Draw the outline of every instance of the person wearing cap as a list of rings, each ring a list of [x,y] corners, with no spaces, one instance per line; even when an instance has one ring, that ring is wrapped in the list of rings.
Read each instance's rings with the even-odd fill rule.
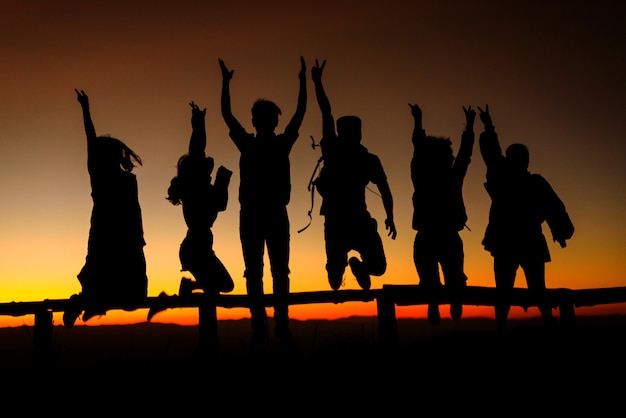
[[[365,290],[369,290],[371,286],[371,276],[380,276],[385,273],[387,266],[386,256],[376,220],[367,209],[366,190],[369,183],[376,185],[380,194],[386,214],[385,227],[390,237],[395,240],[397,234],[393,214],[393,199],[387,177],[380,159],[361,144],[362,134],[362,122],[359,117],[352,115],[339,117],[336,122],[336,130],[330,103],[322,84],[322,76],[326,61],[321,64],[316,60],[312,75],[317,99],[322,115],[323,134],[320,144],[322,150],[323,164],[319,177],[315,180],[315,186],[322,199],[320,214],[324,216],[324,232],[326,255],[326,269],[330,286],[335,292],[343,285],[345,268],[349,265],[360,287]],[[348,259],[348,254],[354,250],[361,257],[353,256]]]

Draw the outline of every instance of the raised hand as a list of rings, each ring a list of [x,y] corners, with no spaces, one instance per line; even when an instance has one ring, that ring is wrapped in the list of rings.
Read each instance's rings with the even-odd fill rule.
[[[466,108],[463,105],[463,110],[465,114],[466,122],[466,126],[471,127],[473,127],[475,119],[476,113],[476,111],[472,109],[471,105]]]
[[[80,90],[74,89],[77,95],[77,98],[82,107],[89,106],[89,101],[88,97],[84,91],[82,90]]]
[[[234,70],[229,70],[222,59],[218,59],[222,74],[223,79],[228,81],[232,79],[234,72]]]
[[[410,104],[411,103],[408,104],[411,109],[411,113],[414,118],[421,121],[422,117],[422,111],[420,107],[416,104]]]
[[[487,103],[485,110],[484,110],[479,107],[478,108],[480,115],[479,115],[481,120],[486,128],[493,128],[493,123],[491,117],[489,113],[489,107]]]
[[[326,60],[324,60],[320,66],[319,62],[316,58],[315,63],[311,70],[312,81],[317,82],[321,81],[322,76],[323,72],[326,62]]]
[[[388,236],[389,236],[394,240],[396,239],[397,233],[395,225],[393,219],[387,218],[385,221],[385,226],[388,231]]]
[[[196,103],[193,101],[192,101],[189,103],[192,109],[192,117],[195,116],[197,116],[204,117],[206,113],[206,108],[200,110]]]

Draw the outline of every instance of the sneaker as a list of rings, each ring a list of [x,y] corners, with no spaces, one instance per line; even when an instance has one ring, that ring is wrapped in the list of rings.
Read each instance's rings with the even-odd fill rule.
[[[75,294],[70,297],[67,309],[63,312],[63,322],[65,327],[70,328],[74,326],[75,322],[82,312],[82,309],[80,301],[80,296],[77,294]]]
[[[179,291],[178,296],[181,297],[186,297],[191,296],[192,292],[194,288],[194,285],[191,279],[190,279],[183,277],[181,280],[179,287]]]
[[[371,286],[371,279],[369,273],[365,269],[362,261],[355,257],[351,257],[349,260],[349,264],[351,268],[352,272],[356,278],[358,285],[364,290],[369,290]]]
[[[452,318],[452,319],[457,320],[461,318],[463,310],[463,307],[461,303],[457,302],[453,302],[450,306],[450,314]]]
[[[166,301],[169,296],[164,292],[161,292],[158,296],[156,301],[154,303],[150,308],[148,312],[147,319],[149,321],[158,313],[166,309],[167,309]]]
[[[82,316],[82,322],[86,322],[90,319],[96,316],[100,317],[106,315],[106,311],[105,311],[98,309],[91,309],[87,308],[84,312]]]
[[[332,290],[337,291],[343,284],[343,279],[341,275],[333,275],[329,274],[328,280],[331,288]]]
[[[428,320],[431,325],[439,325],[441,317],[440,319],[439,305],[437,304],[429,304],[428,307]]]

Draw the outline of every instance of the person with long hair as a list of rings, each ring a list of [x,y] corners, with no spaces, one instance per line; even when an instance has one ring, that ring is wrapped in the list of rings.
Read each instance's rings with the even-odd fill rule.
[[[108,136],[98,136],[91,118],[89,98],[84,91],[75,89],[77,99],[81,106],[87,141],[87,165],[91,187],[91,195],[93,203],[85,264],[77,276],[82,288],[81,292],[71,296],[68,308],[64,312],[63,319],[65,327],[72,327],[80,314],[85,322],[95,316],[105,315],[107,310],[114,307],[129,310],[136,309],[145,302],[147,295],[147,287],[146,262],[144,252],[145,244],[141,210],[138,198],[138,189],[136,176],[132,172],[136,165],[142,165],[142,159],[121,140]]]
[[[190,104],[192,111],[191,123],[192,132],[187,153],[180,157],[177,164],[177,175],[171,180],[166,199],[174,206],[181,206],[187,229],[187,233],[180,246],[179,255],[181,270],[191,273],[193,279],[182,277],[179,287],[178,297],[186,297],[199,288],[208,298],[214,311],[215,304],[213,298],[221,292],[228,293],[234,289],[234,283],[229,272],[214,252],[212,227],[217,217],[218,213],[226,209],[228,201],[228,186],[232,172],[223,166],[218,167],[215,182],[211,183],[214,164],[214,159],[206,154],[205,148],[207,143],[205,122],[206,108],[201,110],[192,100]],[[148,320],[164,309],[166,304],[157,302],[148,312]],[[167,295],[163,292],[158,296],[163,302]]]

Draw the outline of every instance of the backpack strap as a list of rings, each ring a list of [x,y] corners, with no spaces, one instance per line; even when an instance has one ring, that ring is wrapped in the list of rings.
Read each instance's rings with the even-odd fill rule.
[[[311,225],[312,221],[312,213],[314,206],[314,201],[315,189],[313,186],[315,179],[317,173],[321,163],[323,160],[323,156],[318,159],[318,160],[312,174],[309,182],[307,188],[311,193],[311,207],[308,213],[309,221],[306,226],[296,232],[300,233],[307,229]]]

